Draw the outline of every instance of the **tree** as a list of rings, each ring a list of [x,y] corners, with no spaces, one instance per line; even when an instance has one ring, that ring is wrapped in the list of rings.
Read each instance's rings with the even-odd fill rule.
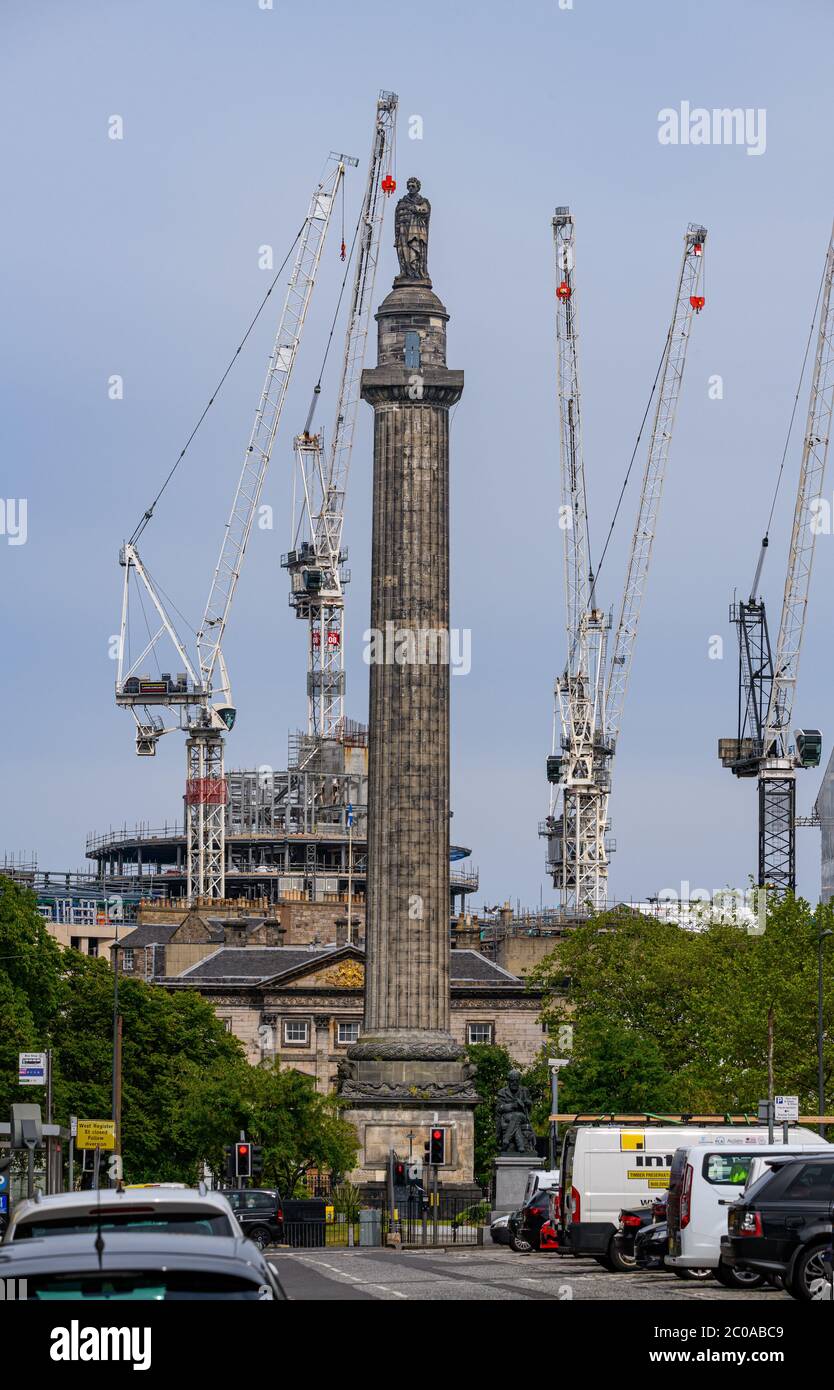
[[[818,934],[832,925],[834,908],[822,904],[813,912],[807,903],[789,895],[771,903],[764,932],[760,936],[717,920],[694,932],[623,911],[599,916],[566,935],[555,954],[540,963],[530,979],[545,990],[544,1020],[552,1026],[571,1024],[575,1033],[571,1067],[566,1069],[560,1082],[574,1109],[612,1109],[611,1101],[599,1104],[608,1088],[644,1101],[634,1109],[756,1114],[757,1100],[766,1094],[767,1011],[772,1003],[775,1017],[775,1073],[778,1090],[799,1094],[801,1108],[816,1113],[816,982]],[[834,950],[825,955],[825,1070],[829,1089],[834,1065]]]
[[[481,1099],[474,1112],[474,1179],[484,1188],[491,1183],[494,1170],[494,1160],[498,1152],[495,1128],[495,1109],[497,1093],[506,1084],[508,1074],[513,1065],[509,1052],[504,1047],[493,1044],[472,1044],[467,1046],[467,1054],[475,1070],[474,1083]]]

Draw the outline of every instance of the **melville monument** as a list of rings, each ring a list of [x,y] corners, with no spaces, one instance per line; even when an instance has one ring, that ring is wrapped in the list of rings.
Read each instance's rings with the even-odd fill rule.
[[[413,177],[395,211],[395,244],[400,266],[392,290],[378,309],[378,366],[363,371],[362,396],[374,408],[373,520],[371,593],[368,836],[364,1029],[340,1068],[340,1095],[350,1103],[345,1115],[357,1126],[361,1145],[355,1177],[362,1182],[382,1179],[391,1149],[418,1158],[433,1126],[446,1130],[446,1160],[439,1177],[446,1183],[473,1181],[474,1107],[478,1099],[466,1053],[450,1034],[449,748],[449,409],[462,397],[463,373],[446,367],[446,308],[434,293],[427,269],[431,206]]]

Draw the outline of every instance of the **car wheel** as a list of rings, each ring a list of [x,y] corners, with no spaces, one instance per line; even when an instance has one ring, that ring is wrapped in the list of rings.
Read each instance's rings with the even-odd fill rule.
[[[636,1257],[623,1254],[615,1237],[612,1237],[605,1260],[605,1267],[612,1272],[632,1272],[636,1267]]]
[[[673,1273],[678,1277],[684,1280],[689,1280],[702,1281],[712,1276],[713,1272],[712,1268],[678,1267],[665,1266],[671,1268]]]
[[[830,1286],[827,1280],[823,1263],[824,1245],[816,1245],[805,1249],[797,1258],[790,1281],[786,1286],[791,1296],[800,1301],[825,1301],[831,1298]]]
[[[262,1250],[272,1244],[272,1238],[269,1230],[265,1227],[254,1227],[248,1234],[248,1238]]]
[[[514,1252],[527,1254],[532,1253],[533,1249],[532,1242],[524,1236],[515,1233],[512,1237],[509,1243]]]
[[[727,1266],[723,1261],[720,1261],[714,1272],[717,1279],[724,1287],[732,1289],[751,1289],[760,1288],[765,1282],[765,1275],[747,1269]]]

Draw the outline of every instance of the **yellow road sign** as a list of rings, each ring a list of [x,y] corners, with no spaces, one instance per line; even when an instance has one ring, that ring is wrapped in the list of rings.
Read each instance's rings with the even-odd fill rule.
[[[109,1151],[115,1151],[115,1123],[111,1120],[85,1120],[79,1119],[77,1128],[76,1145],[79,1149],[93,1149],[98,1148]]]

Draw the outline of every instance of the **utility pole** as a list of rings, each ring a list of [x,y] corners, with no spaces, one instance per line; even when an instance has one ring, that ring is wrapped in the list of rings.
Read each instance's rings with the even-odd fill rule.
[[[823,1005],[824,1001],[823,984],[823,944],[826,938],[834,936],[832,930],[828,929],[820,933],[818,940],[818,989],[817,1012],[817,1048],[818,1070],[818,1101],[820,1118],[825,1114],[824,1058],[823,1053],[824,1028]],[[821,1137],[825,1138],[825,1125],[820,1121],[819,1132]]]
[[[774,1012],[772,1004],[768,1009],[767,1028],[767,1084],[768,1106],[768,1144],[774,1144]]]
[[[115,920],[115,936],[113,949],[114,977],[113,1011],[112,1020],[112,1046],[113,1058],[112,1063],[111,1110],[115,1133],[115,1153],[121,1153],[120,1133],[121,1123],[121,1018],[119,1014],[119,943],[118,920]]]

